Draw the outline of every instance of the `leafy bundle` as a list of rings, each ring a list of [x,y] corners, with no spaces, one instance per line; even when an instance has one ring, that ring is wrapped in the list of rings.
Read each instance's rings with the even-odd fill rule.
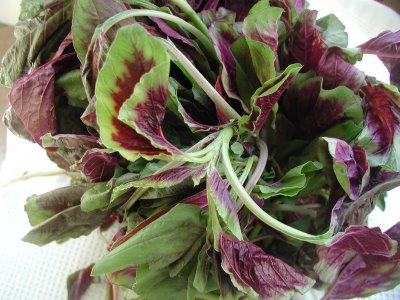
[[[376,205],[384,208],[384,193],[400,184],[400,32],[385,32],[356,48],[347,49],[347,35],[341,22],[332,14],[317,20],[317,12],[306,9],[305,0],[218,1],[214,0],[58,0],[25,0],[16,30],[16,42],[5,55],[0,74],[1,83],[12,87],[9,97],[11,106],[3,119],[11,131],[40,145],[60,168],[82,175],[69,187],[30,197],[25,206],[33,230],[24,237],[25,241],[40,245],[88,234],[98,227],[103,230],[117,223],[119,230],[109,245],[109,253],[94,265],[72,275],[68,281],[71,299],[78,299],[93,281],[92,276],[106,276],[110,284],[128,289],[145,299],[288,299],[313,287],[328,290],[324,299],[341,299],[371,295],[395,287],[400,281],[400,222],[387,232],[365,226],[369,214]],[[389,69],[393,85],[378,82],[353,66],[364,54],[377,54]]]

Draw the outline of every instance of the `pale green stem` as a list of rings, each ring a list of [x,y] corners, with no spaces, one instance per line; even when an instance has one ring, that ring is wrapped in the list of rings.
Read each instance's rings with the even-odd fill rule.
[[[222,147],[222,160],[225,170],[225,174],[234,191],[236,192],[243,203],[250,211],[264,223],[278,231],[292,238],[320,245],[326,245],[331,241],[332,231],[331,229],[325,234],[317,236],[308,234],[287,225],[279,221],[272,217],[256,204],[242,185],[236,175],[230,161],[229,152],[229,143],[233,135],[233,131],[231,128],[230,131],[226,131]]]
[[[307,207],[289,204],[277,204],[270,208],[273,210],[290,212],[297,213],[304,215],[310,216],[311,217],[315,217],[316,213],[316,212],[312,210],[307,208]]]
[[[27,180],[32,178],[41,177],[46,177],[60,175],[69,175],[70,173],[64,170],[60,169],[58,170],[47,171],[35,172],[27,172],[20,176],[15,177],[0,186],[0,188],[3,188],[8,186],[16,182],[21,181]]]
[[[251,156],[247,161],[247,162],[243,171],[239,179],[240,183],[243,185],[251,171],[253,165],[255,160],[255,156]],[[239,211],[242,205],[242,202],[239,202],[237,206],[237,210]],[[237,194],[234,193],[234,195],[232,195],[232,199],[236,201],[237,197]]]
[[[229,119],[240,120],[241,116],[228,104],[225,100],[214,88],[207,80],[197,69],[186,57],[180,50],[176,48],[174,44],[163,39],[160,39],[163,43],[171,55],[173,56],[181,63],[184,68],[193,78],[221,111],[226,114]]]
[[[101,31],[107,31],[116,24],[126,19],[136,17],[156,17],[165,20],[170,21],[180,26],[187,31],[192,34],[203,44],[209,55],[216,57],[215,49],[209,37],[202,32],[193,25],[178,17],[170,14],[158,11],[145,9],[132,9],[130,10],[124,11],[117,14],[110,18],[101,25],[96,31],[92,38],[92,42],[96,39]]]
[[[243,185],[251,171],[253,165],[255,160],[255,158],[254,156],[250,156],[252,157],[248,158],[245,168],[242,173],[239,179],[240,183]]]
[[[128,200],[124,206],[125,210],[129,210],[136,202],[139,198],[143,196],[143,195],[149,188],[138,188],[132,195]],[[154,175],[158,174],[165,171],[178,167],[186,163],[188,161],[184,160],[178,160],[176,161],[172,161],[168,163],[164,166],[155,172]],[[211,141],[215,138],[215,134],[211,134],[190,148],[185,152],[188,154],[193,154],[190,152],[196,151],[200,146],[205,144]],[[208,152],[207,154],[203,159],[204,160],[209,158],[207,155],[211,155]],[[207,149],[212,143],[213,145],[216,140],[206,147]],[[210,151],[211,151],[212,147],[209,147]],[[203,150],[201,150],[197,152],[201,152]],[[217,141],[219,137],[218,135],[217,139]]]
[[[193,9],[187,2],[186,0],[169,0],[172,2],[176,4],[188,17],[197,28],[205,35],[210,38],[209,35],[207,27],[205,25],[200,18]]]

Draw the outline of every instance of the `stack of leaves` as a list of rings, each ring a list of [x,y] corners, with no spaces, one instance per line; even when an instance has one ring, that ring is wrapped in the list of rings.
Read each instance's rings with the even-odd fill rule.
[[[10,107],[3,119],[12,132],[38,144],[60,168],[82,176],[69,187],[30,197],[25,208],[33,228],[23,240],[40,245],[88,234],[96,229],[120,228],[108,247],[109,253],[99,261],[69,277],[70,299],[78,299],[98,276],[105,276],[114,289],[128,289],[143,299],[288,299],[313,287],[326,290],[325,299],[342,299],[369,295],[395,287],[400,281],[400,222],[387,232],[365,226],[369,214],[376,205],[384,209],[384,193],[400,184],[400,102],[400,32],[385,32],[356,48],[347,48],[347,35],[341,22],[332,14],[317,20],[317,12],[308,10],[304,0],[217,1],[209,0],[23,0],[20,20],[16,28],[16,42],[5,55],[0,74],[1,83],[12,87],[9,97]],[[381,83],[353,66],[364,54],[376,54],[389,69],[393,85]]]

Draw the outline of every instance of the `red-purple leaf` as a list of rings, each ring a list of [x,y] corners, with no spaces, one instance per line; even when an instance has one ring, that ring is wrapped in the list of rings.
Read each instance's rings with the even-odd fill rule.
[[[317,11],[306,10],[301,21],[295,26],[287,44],[289,54],[292,62],[299,62],[304,66],[303,71],[315,70],[318,74],[324,77],[324,87],[329,88],[334,88],[341,85],[346,86],[356,92],[364,82],[364,73],[360,71],[344,59],[344,53],[339,47],[328,47],[323,37],[316,24]]]
[[[369,228],[366,226],[350,226],[345,232],[337,235],[328,247],[319,246],[317,250],[320,261],[315,265],[314,269],[317,273],[320,279],[331,284],[336,278],[344,263],[349,259],[357,255],[388,257],[392,257],[397,252],[397,243],[390,238],[387,234],[382,233],[379,228]]]
[[[165,140],[161,130],[161,123],[164,117],[167,94],[167,87],[169,71],[169,57],[162,45],[139,25],[136,24],[120,28],[108,53],[106,61],[99,75],[96,86],[96,103],[97,121],[100,128],[100,135],[104,144],[109,148],[117,150],[128,160],[136,160],[140,155],[148,158],[162,154],[177,154],[181,152]]]
[[[394,255],[388,257],[386,256],[361,254],[354,257],[344,268],[341,272],[330,290],[324,299],[347,299],[355,297],[366,297],[381,292],[392,289],[400,283],[400,249],[398,248]],[[398,223],[385,233],[393,240],[392,243],[400,243],[400,223]]]
[[[252,104],[252,110],[245,123],[245,127],[249,129],[251,132],[256,133],[260,131],[264,125],[273,107],[278,101],[283,93],[294,78],[300,70],[301,66],[297,64],[288,66],[285,71],[278,76],[269,80],[261,87],[256,91],[251,100]]]
[[[8,96],[10,103],[18,117],[20,118],[25,127],[36,143],[42,145],[41,137],[47,133],[56,134],[58,128],[55,109],[55,100],[57,92],[55,85],[55,79],[58,74],[62,72],[67,72],[77,66],[77,60],[75,54],[71,53],[59,57],[34,70],[33,72],[21,78],[14,82],[12,89]]]
[[[105,152],[100,149],[91,149],[86,151],[82,158],[78,163],[78,170],[80,171],[93,182],[97,182],[106,181],[112,178],[114,174],[115,169],[117,166],[119,161],[113,154]]]
[[[222,257],[222,267],[226,273],[230,275],[232,281],[237,288],[247,293],[260,296],[266,299],[290,299],[295,292],[305,293],[315,282],[279,259],[267,254],[259,247],[249,242],[235,239],[225,235],[221,235],[219,241],[219,246]]]
[[[317,11],[306,10],[302,21],[298,23],[293,29],[294,31],[292,35],[289,39],[288,45],[288,49],[289,53],[294,60],[295,61],[300,63],[304,66],[303,71],[316,70],[320,59],[326,51],[326,47],[323,44],[322,38],[318,31],[316,30],[315,25],[317,15]]]
[[[179,167],[164,171],[157,174],[146,177],[123,184],[118,186],[113,190],[112,199],[115,199],[122,195],[133,188],[137,187],[146,188],[168,188],[178,184],[191,177],[197,170],[191,167],[187,167]]]
[[[356,200],[361,194],[369,179],[370,172],[366,154],[364,149],[356,146],[352,147],[343,140],[332,138],[323,138],[328,144],[328,149],[333,159],[333,169],[339,183],[352,200]]]
[[[213,201],[213,204],[230,231],[238,238],[242,239],[242,234],[238,216],[236,206],[229,192],[229,184],[221,178],[217,170],[213,169],[211,173],[208,178],[207,185],[207,195],[208,201]]]
[[[377,36],[373,38],[365,43],[359,46],[364,53],[377,55],[380,60],[384,63],[390,74],[390,83],[396,85],[399,89],[400,85],[400,31],[394,32],[388,31],[384,31]]]
[[[345,87],[341,87],[331,90],[326,90],[322,89],[322,77],[315,76],[313,72],[309,72],[304,74],[299,74],[288,89],[285,97],[282,102],[282,106],[285,114],[296,127],[303,137],[312,137],[343,121],[350,120],[356,125],[362,124],[364,117],[361,102],[361,98],[353,93],[351,90]]]
[[[385,165],[394,171],[400,171],[400,94],[395,87],[382,84],[373,85],[369,81],[367,85],[361,89],[365,96],[364,98],[365,102],[364,108],[366,116],[366,120],[365,127],[358,139],[357,143],[367,151],[369,163],[373,166],[381,165]]]
[[[195,205],[199,207],[203,210],[208,210],[207,191],[206,189],[197,193],[182,200],[181,203],[187,204],[191,204]]]
[[[330,247],[335,249],[339,249],[347,251],[351,251],[359,254],[366,255],[374,255],[385,256],[389,257],[395,254],[397,249],[397,243],[391,240],[389,236],[383,233],[378,227],[372,228],[365,226],[358,226],[354,225],[346,229],[344,233],[338,234],[336,238],[331,242]]]
[[[238,24],[234,23],[222,22],[213,23],[209,30],[210,34],[215,46],[223,67],[222,69],[221,78],[222,85],[225,91],[229,97],[234,99],[241,100],[237,90],[236,79],[236,63],[233,55],[231,49],[232,44],[239,39],[242,35],[241,29]]]
[[[322,75],[324,78],[324,88],[331,89],[340,86],[345,86],[358,93],[359,88],[365,83],[365,77],[364,73],[359,70],[351,64],[345,61],[341,56],[342,53],[340,48],[335,47],[330,47],[319,60],[318,68],[316,69],[317,73]]]
[[[93,277],[91,277],[91,273],[93,265],[90,266],[82,270],[78,271],[74,273],[69,276],[67,281],[68,295],[68,300],[79,300],[90,286],[93,282]]]
[[[393,60],[400,59],[400,31],[394,32],[388,31],[384,31],[377,36],[371,39],[365,43],[359,46],[365,54],[373,54],[378,56],[382,60],[389,58]]]

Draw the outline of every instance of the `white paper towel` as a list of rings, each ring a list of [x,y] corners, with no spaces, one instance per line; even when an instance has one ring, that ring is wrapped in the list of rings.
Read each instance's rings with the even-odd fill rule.
[[[61,245],[53,243],[41,248],[19,240],[29,231],[30,227],[23,208],[26,198],[32,194],[40,194],[68,184],[68,178],[61,176],[46,178],[37,178],[15,184],[0,191],[0,300],[66,300],[66,279],[69,274],[94,262],[104,255],[106,246],[95,231],[89,236],[69,241]],[[400,30],[399,16],[371,0],[310,0],[311,8],[315,8],[321,12],[321,16],[333,11],[344,22],[349,33],[351,46],[359,45],[385,29]],[[7,156],[0,172],[0,185],[7,179],[27,171],[45,171],[55,169],[55,165],[50,162],[42,149],[35,145],[31,144],[9,135],[8,140]],[[400,219],[398,212],[400,208],[399,202],[400,190],[389,193],[386,212],[374,211],[371,217],[371,226],[380,225],[384,231]],[[369,57],[366,62],[359,66],[369,74],[373,74],[382,80],[387,81],[388,75],[381,63],[374,57]],[[90,300],[104,299],[106,294],[104,287],[95,285],[84,298]],[[394,300],[400,299],[400,288],[371,297],[376,300]]]

